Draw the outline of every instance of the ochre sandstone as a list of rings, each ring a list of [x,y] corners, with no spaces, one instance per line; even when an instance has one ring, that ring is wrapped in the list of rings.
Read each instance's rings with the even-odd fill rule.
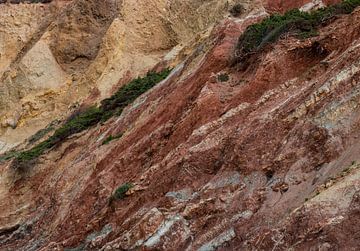
[[[360,96],[360,8],[347,15],[338,15],[320,28],[317,36],[301,39],[288,35],[267,46],[244,65],[233,65],[234,49],[240,36],[250,24],[258,22],[273,12],[282,12],[294,8],[309,10],[339,1],[273,1],[127,0],[76,0],[47,4],[0,4],[0,153],[32,147],[29,137],[51,123],[60,123],[80,107],[96,104],[132,79],[154,69],[173,68],[171,75],[130,104],[121,115],[73,136],[46,152],[27,171],[14,169],[11,159],[0,162],[0,250],[297,250],[359,250],[360,244]],[[134,185],[122,200],[114,201],[109,200],[118,186],[129,182]],[[230,7],[239,2],[245,9],[239,17],[229,15]],[[108,136],[121,134],[121,138],[105,145],[101,144]]]

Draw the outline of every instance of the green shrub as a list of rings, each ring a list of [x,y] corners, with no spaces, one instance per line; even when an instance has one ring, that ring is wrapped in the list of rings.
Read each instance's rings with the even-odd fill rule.
[[[32,136],[28,139],[29,144],[33,144],[37,142],[47,135],[49,133],[55,129],[55,126],[59,124],[61,122],[57,120],[54,120],[56,121],[51,122],[48,126],[43,129],[42,129],[37,132]]]
[[[228,74],[220,74],[218,77],[218,81],[222,82],[226,82],[230,80],[228,79],[230,79]]]
[[[0,155],[0,163],[11,159],[15,157],[16,157],[17,153],[16,151],[12,151],[8,152],[4,154]]]
[[[111,135],[106,138],[102,143],[102,145],[104,145],[108,144],[112,141],[118,139],[122,137],[122,134],[118,134],[120,135],[113,136]]]
[[[15,157],[15,162],[16,166],[20,168],[24,166],[29,164],[30,161],[38,157],[42,154],[48,149],[49,149],[55,145],[50,138],[49,139],[45,141],[40,143],[31,149],[29,150],[17,153]]]
[[[122,87],[113,95],[109,98],[102,101],[100,107],[94,106],[90,107],[83,111],[78,112],[68,118],[64,124],[54,132],[54,134],[46,140],[38,144],[29,150],[18,153],[7,158],[15,157],[14,166],[20,168],[28,165],[33,160],[34,160],[43,154],[46,150],[50,149],[63,141],[73,134],[79,133],[89,128],[107,120],[113,116],[120,115],[125,107],[133,102],[138,97],[167,77],[171,71],[170,69],[166,69],[160,73],[150,72],[144,77],[135,79],[128,84]],[[109,138],[107,143],[118,137]]]
[[[128,104],[132,103],[135,99],[148,90],[164,79],[168,76],[171,70],[167,69],[160,73],[150,72],[143,78],[139,78],[132,81],[128,84],[119,89],[116,93],[109,98],[102,101],[101,106],[102,110],[106,111],[110,114],[106,114],[105,119],[106,117],[122,111]]]
[[[120,200],[124,198],[125,198],[126,194],[133,186],[133,184],[131,183],[125,183],[123,184],[116,189],[114,193],[111,197],[111,200]]]
[[[15,160],[14,164],[20,168],[25,165],[27,165],[30,161],[35,159],[41,155],[47,150],[64,140],[68,137],[73,134],[78,133],[98,123],[102,119],[102,114],[99,108],[95,107],[91,107],[86,110],[73,118],[63,125],[63,126],[56,130],[54,134],[46,140],[38,144],[34,147],[29,150],[18,153]]]
[[[99,108],[95,106],[94,106],[87,109],[76,116],[70,120],[61,127],[55,131],[54,135],[51,138],[53,142],[57,143],[65,139],[71,135],[81,132],[86,129],[99,123],[101,120],[103,116],[103,111]]]
[[[283,15],[275,14],[263,20],[262,22],[249,26],[244,33],[240,37],[236,49],[236,61],[239,61],[243,57],[263,49],[265,45],[275,42],[284,34],[288,32],[293,32],[298,38],[305,38],[317,35],[317,28],[338,14],[349,14],[358,6],[360,6],[360,0],[346,0],[341,3],[309,12],[303,12],[297,9],[288,11]]]

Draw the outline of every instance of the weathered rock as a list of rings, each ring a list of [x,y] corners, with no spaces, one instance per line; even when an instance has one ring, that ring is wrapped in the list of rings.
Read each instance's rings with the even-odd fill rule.
[[[2,250],[61,250],[74,248],[88,250],[126,250],[133,249],[156,250],[357,250],[360,245],[359,213],[360,109],[359,63],[360,47],[360,9],[351,14],[339,16],[321,28],[318,36],[303,40],[287,35],[255,56],[245,69],[231,64],[235,44],[246,27],[267,15],[264,7],[284,10],[291,7],[300,7],[312,1],[247,1],[244,15],[237,18],[228,17],[203,34],[198,33],[220,18],[225,1],[208,1],[209,6],[199,1],[142,1],[134,8],[134,1],[124,1],[120,13],[108,25],[99,49],[84,72],[74,77],[76,84],[91,78],[91,86],[98,88],[97,96],[86,99],[89,104],[108,94],[118,81],[120,86],[133,76],[157,65],[164,57],[174,64],[180,62],[167,79],[143,95],[125,109],[121,116],[66,140],[45,154],[28,171],[20,173],[10,167],[10,160],[0,163],[0,244]],[[56,81],[63,75],[68,78],[68,70],[55,65],[57,56],[48,50],[52,34],[51,28],[8,73],[6,81],[25,80],[17,68],[24,62],[32,72],[30,76],[54,73]],[[54,103],[61,94],[55,91],[42,94],[24,94],[20,111],[35,117],[52,98]],[[123,199],[109,202],[109,198],[118,185],[130,182],[136,186]],[[41,56],[49,61],[51,71],[38,70],[36,60],[31,60],[42,47],[45,51]],[[124,132],[123,137],[103,147],[101,143],[108,132]],[[176,23],[181,19],[179,10],[185,6],[197,11],[184,12],[185,20],[199,20],[193,28],[191,23]],[[27,121],[22,114],[19,118],[15,132],[20,133],[21,125]],[[77,54],[81,48],[73,48],[68,55]],[[207,12],[216,14],[207,17],[195,14]],[[28,80],[42,86],[46,81]],[[227,75],[226,81],[219,81],[219,75]],[[79,42],[85,49],[88,44],[87,40]],[[68,64],[65,54],[61,64]],[[191,39],[194,34],[199,34],[199,38]],[[87,90],[77,97],[89,94]],[[74,87],[70,84],[68,95]],[[12,109],[9,114],[17,115]],[[53,81],[49,85],[59,85]]]

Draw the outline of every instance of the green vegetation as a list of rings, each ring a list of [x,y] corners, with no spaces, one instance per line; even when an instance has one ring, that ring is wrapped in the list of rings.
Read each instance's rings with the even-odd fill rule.
[[[230,79],[228,74],[220,74],[218,77],[218,81],[222,82],[226,82],[230,80],[228,79]]]
[[[102,145],[105,145],[110,143],[111,141],[121,138],[123,134],[121,134],[114,136],[112,135],[108,136],[102,143]]]
[[[124,108],[131,103],[138,97],[167,77],[170,73],[170,69],[167,69],[159,73],[150,72],[144,77],[135,79],[128,84],[122,87],[111,97],[102,101],[100,107],[94,106],[90,107],[83,111],[80,111],[71,116],[62,126],[55,131],[53,135],[46,140],[38,144],[34,147],[32,149],[14,154],[9,158],[15,157],[14,165],[20,168],[25,166],[40,156],[45,152],[63,141],[73,134],[79,133],[89,128],[107,120],[113,116],[120,115]],[[114,139],[116,138],[110,138],[107,143]]]
[[[284,34],[290,32],[299,38],[305,38],[317,35],[317,28],[325,23],[337,15],[342,14],[349,14],[358,6],[360,6],[360,0],[344,0],[343,2],[334,5],[309,12],[303,12],[297,9],[286,12],[284,15],[275,14],[263,20],[262,22],[249,26],[239,39],[236,50],[236,55],[237,59],[256,52],[262,49],[267,44],[275,42]]]
[[[91,107],[84,111],[80,113],[69,120],[65,124],[55,131],[53,135],[46,140],[38,144],[34,147],[29,150],[18,153],[16,155],[14,164],[18,167],[22,167],[28,165],[30,161],[34,160],[41,155],[47,150],[53,147],[64,140],[68,137],[73,134],[78,133],[96,124],[100,121],[102,117],[102,113],[100,109],[96,107]]]
[[[49,133],[54,130],[55,130],[55,127],[60,124],[60,121],[56,120],[52,122],[48,125],[48,126],[43,129],[42,129],[37,132],[32,136],[28,139],[29,144],[33,144],[37,142],[47,135]]]
[[[110,201],[116,200],[120,200],[124,198],[125,198],[126,194],[133,186],[133,184],[131,183],[124,183],[116,189],[113,195],[111,196]]]
[[[17,152],[15,151],[12,151],[8,152],[4,154],[0,155],[0,163],[11,159],[15,157],[16,157]]]
[[[169,75],[171,71],[169,68],[159,73],[150,72],[143,78],[139,78],[132,81],[128,84],[118,90],[114,95],[109,98],[102,101],[101,104],[101,110],[104,111],[103,120],[106,120],[113,115],[120,114],[125,107],[130,104],[138,97],[145,92],[153,87],[158,83],[164,79]]]

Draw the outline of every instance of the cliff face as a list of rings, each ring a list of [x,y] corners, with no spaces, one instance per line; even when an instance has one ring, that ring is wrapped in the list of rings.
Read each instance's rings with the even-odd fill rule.
[[[233,65],[235,43],[248,25],[257,22],[275,9],[283,11],[292,7],[314,8],[327,4],[319,1],[291,1],[294,5],[288,5],[289,1],[241,1],[245,9],[241,17],[228,17],[227,1],[149,1],[142,1],[85,1],[76,1],[57,12],[50,11],[43,18],[53,20],[23,56],[6,56],[18,59],[5,68],[2,88],[16,90],[18,82],[30,89],[21,97],[13,96],[10,91],[0,93],[15,100],[2,113],[13,111],[30,97],[40,105],[28,117],[45,125],[76,101],[91,104],[107,96],[134,76],[154,67],[174,66],[172,73],[163,81],[128,106],[120,116],[69,138],[45,154],[28,170],[13,170],[11,160],[0,163],[0,250],[11,250],[154,250],[357,250],[359,246],[359,228],[360,154],[357,140],[360,133],[359,87],[360,11],[338,16],[319,29],[319,35],[306,39],[299,39],[289,35],[268,46],[244,65]],[[11,134],[18,141],[32,132],[31,120],[22,115],[19,125],[4,129],[3,140],[10,142]],[[121,200],[110,200],[117,187],[129,183],[134,184]],[[35,21],[33,30],[27,30],[31,41],[39,30]],[[109,135],[122,137],[107,144],[102,144]],[[44,71],[43,75],[27,72]]]
[[[0,153],[17,145],[56,118],[60,118],[72,108],[76,107],[91,94],[92,102],[109,95],[115,86],[122,83],[121,79],[128,80],[151,69],[161,61],[172,61],[180,54],[180,60],[194,45],[205,34],[201,34],[226,15],[229,7],[229,1],[212,1],[205,3],[198,1],[156,1],[152,0],[132,1],[109,0],[105,1],[78,1],[55,1],[51,4],[0,4],[0,14],[3,21],[1,31],[0,106]],[[185,7],[189,11],[182,11]]]

